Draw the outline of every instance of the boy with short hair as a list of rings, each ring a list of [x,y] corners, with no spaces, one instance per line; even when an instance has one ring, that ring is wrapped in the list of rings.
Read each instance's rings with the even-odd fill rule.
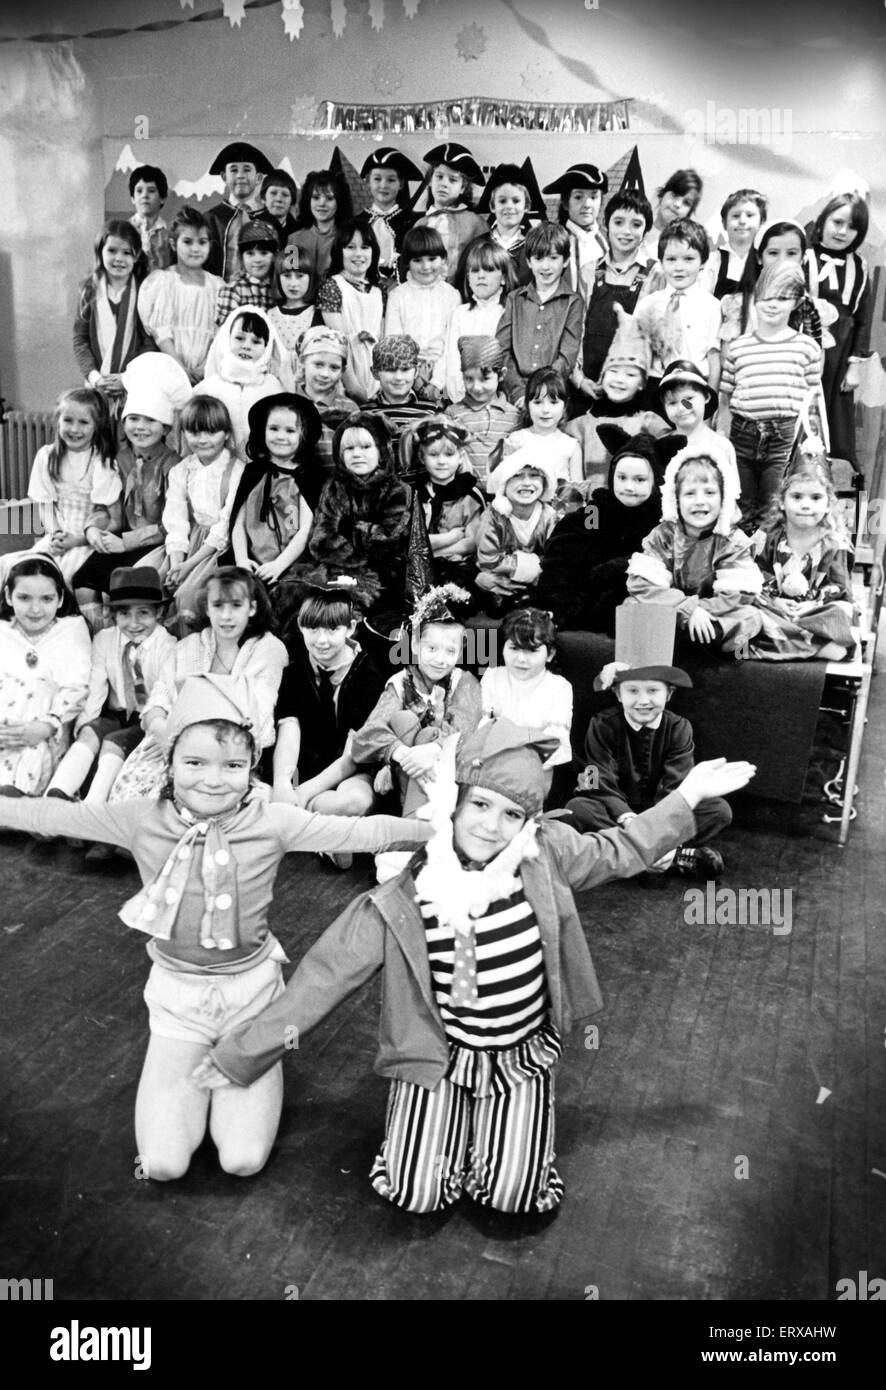
[[[274,260],[278,250],[276,233],[266,223],[251,220],[239,231],[238,246],[243,269],[233,282],[225,285],[219,290],[215,324],[220,327],[236,308],[252,306],[269,309],[275,304],[273,277]]]
[[[478,335],[461,337],[458,341],[460,364],[465,386],[465,396],[461,402],[450,404],[444,412],[465,429],[469,435],[464,447],[481,487],[485,488],[491,466],[491,457],[497,457],[502,441],[519,427],[521,419],[520,407],[510,404],[500,389],[504,354],[496,338]]]
[[[678,219],[665,228],[659,239],[659,257],[666,287],[642,296],[636,305],[635,316],[641,329],[650,341],[653,353],[652,376],[660,379],[667,364],[676,359],[687,359],[697,364],[715,389],[719,384],[721,311],[719,301],[698,282],[709,253],[707,234],[701,224],[687,219]]]
[[[168,194],[168,182],[162,170],[156,166],[142,165],[131,172],[129,180],[129,192],[135,211],[129,220],[139,233],[150,271],[166,269],[171,263],[171,254],[168,225],[160,215]]]
[[[525,248],[533,283],[513,291],[507,298],[496,336],[504,357],[503,383],[506,396],[513,403],[522,402],[529,377],[539,368],[552,367],[568,379],[575,365],[580,347],[584,306],[581,296],[570,289],[567,274],[571,244],[567,228],[546,221],[530,230],[526,237]]]

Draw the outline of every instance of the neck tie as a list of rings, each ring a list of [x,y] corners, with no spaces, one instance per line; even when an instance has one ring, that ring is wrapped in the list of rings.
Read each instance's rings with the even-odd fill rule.
[[[127,716],[144,709],[147,701],[147,693],[142,666],[140,661],[138,644],[127,641],[123,654],[124,695]]]
[[[455,931],[453,973],[449,997],[450,1006],[460,1008],[475,1006],[478,1002],[477,976],[475,946],[475,932],[472,926],[467,933]]]

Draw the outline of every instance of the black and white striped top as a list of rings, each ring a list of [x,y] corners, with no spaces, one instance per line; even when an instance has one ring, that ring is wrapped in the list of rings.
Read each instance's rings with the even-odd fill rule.
[[[538,1030],[548,1016],[549,1001],[539,926],[521,887],[512,897],[492,903],[486,915],[475,921],[478,1003],[468,1008],[453,1008],[448,1003],[452,981],[455,933],[451,927],[441,927],[427,905],[419,905],[425,922],[433,989],[448,1038],[457,1045],[483,1049],[503,1049],[513,1047]]]

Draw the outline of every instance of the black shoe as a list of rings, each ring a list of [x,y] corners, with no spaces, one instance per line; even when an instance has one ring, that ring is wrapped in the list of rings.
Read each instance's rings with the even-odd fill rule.
[[[721,877],[725,869],[723,858],[719,852],[707,846],[680,846],[677,850],[671,867],[675,871],[690,877],[706,881]]]
[[[19,798],[23,797],[25,793],[16,787],[10,784],[5,784],[0,787],[0,796]]]
[[[61,789],[57,788],[51,788],[44,794],[48,798],[62,799],[71,803],[76,801],[76,797],[67,793]]]

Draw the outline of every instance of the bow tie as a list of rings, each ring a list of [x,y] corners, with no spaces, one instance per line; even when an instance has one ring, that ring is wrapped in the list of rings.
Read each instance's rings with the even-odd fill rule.
[[[835,290],[839,289],[839,270],[845,266],[846,259],[845,255],[835,257],[824,251],[819,251],[819,286]]]

